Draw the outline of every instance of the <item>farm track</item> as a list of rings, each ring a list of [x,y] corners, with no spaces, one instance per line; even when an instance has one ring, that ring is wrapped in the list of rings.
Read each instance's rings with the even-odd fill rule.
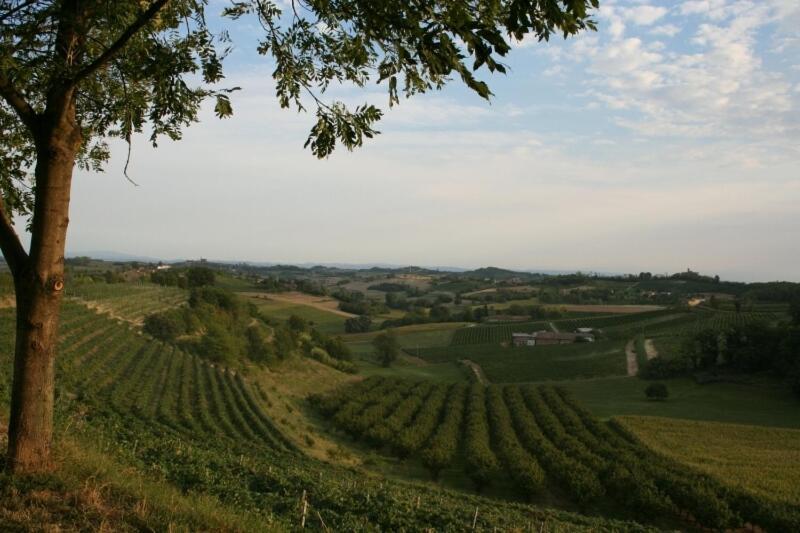
[[[485,385],[490,383],[484,372],[480,365],[471,360],[467,359],[462,359],[458,361],[468,367],[474,375],[478,382]]]
[[[644,344],[647,360],[651,360],[655,358],[659,355],[654,343],[653,339],[645,339]]]
[[[625,346],[625,351],[627,367],[627,376],[636,376],[639,370],[638,365],[636,349],[635,344],[635,340],[631,339]]]

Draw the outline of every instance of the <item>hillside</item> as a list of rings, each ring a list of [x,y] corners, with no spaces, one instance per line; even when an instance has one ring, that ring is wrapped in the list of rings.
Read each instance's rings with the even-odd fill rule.
[[[63,304],[58,366],[57,470],[35,481],[2,477],[3,502],[0,523],[5,529],[45,528],[130,530],[207,527],[245,531],[300,528],[324,530],[402,529],[476,530],[510,529],[643,531],[652,528],[729,527],[750,521],[776,531],[798,520],[800,509],[791,490],[777,499],[747,478],[776,468],[792,454],[791,432],[765,460],[763,471],[755,464],[708,469],[692,455],[666,454],[659,442],[682,438],[680,419],[720,420],[800,428],[792,398],[764,376],[762,385],[731,383],[701,386],[683,378],[668,382],[675,398],[655,403],[641,400],[642,380],[626,373],[626,343],[647,337],[664,358],[672,358],[683,339],[701,331],[783,320],[784,307],[765,306],[742,313],[716,309],[643,308],[622,313],[569,311],[551,319],[517,322],[433,322],[395,327],[400,357],[390,368],[375,362],[373,340],[384,331],[374,324],[367,332],[345,334],[339,339],[356,374],[336,370],[334,362],[311,354],[330,338],[316,332],[317,327],[336,336],[342,318],[330,298],[292,292],[274,296],[241,279],[221,277],[217,289],[197,291],[143,282],[81,282]],[[280,332],[286,352],[257,362],[245,354],[219,358],[196,341],[213,320],[235,338],[257,321],[271,344]],[[579,327],[594,328],[597,342],[562,346],[510,347],[512,331],[570,331]],[[157,340],[142,332],[152,315],[201,322],[196,334]],[[0,309],[3,368],[10,368],[14,307]],[[620,414],[653,414],[675,418],[675,425],[664,424],[660,434],[633,419],[606,420]],[[3,406],[9,404],[10,372],[0,382]],[[636,358],[649,362],[642,343]],[[475,368],[488,385],[474,383]],[[359,282],[368,293],[373,281]]]
[[[4,478],[3,489],[6,494],[0,515],[4,529],[25,529],[57,524],[66,529],[96,528],[103,524],[114,529],[163,528],[170,524],[192,529],[201,523],[242,530],[268,529],[285,530],[299,527],[301,508],[306,507],[307,527],[340,529],[459,528],[475,519],[479,528],[521,527],[533,521],[558,529],[606,528],[640,530],[642,526],[492,500],[395,480],[388,481],[364,469],[344,468],[306,456],[272,417],[292,417],[290,424],[300,428],[301,415],[289,404],[282,415],[276,404],[288,390],[262,390],[269,377],[259,378],[256,369],[248,376],[204,361],[141,335],[127,322],[95,313],[76,300],[65,305],[60,348],[57,424],[58,471],[43,479],[27,481]],[[0,312],[3,354],[11,353],[13,308]],[[10,375],[4,371],[0,390],[7,406]],[[284,369],[293,379],[303,376]],[[295,401],[303,391],[292,389]]]

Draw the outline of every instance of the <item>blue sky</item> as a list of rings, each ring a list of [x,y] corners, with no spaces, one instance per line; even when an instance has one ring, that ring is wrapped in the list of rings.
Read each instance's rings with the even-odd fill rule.
[[[383,134],[355,153],[339,151],[323,162],[301,148],[314,117],[278,108],[268,62],[252,52],[258,29],[249,22],[239,22],[232,31],[236,48],[227,65],[228,81],[244,89],[233,97],[235,117],[220,122],[206,109],[202,123],[189,129],[180,143],[165,142],[153,151],[142,138],[135,141],[130,174],[141,186],[133,188],[121,174],[126,149],[115,144],[114,159],[103,174],[79,173],[75,181],[68,248],[72,251],[110,250],[166,258],[206,258],[259,261],[382,263],[636,272],[669,272],[688,268],[742,280],[800,279],[800,209],[800,3],[796,0],[692,0],[668,2],[625,0],[601,1],[598,31],[565,41],[519,43],[508,59],[509,75],[487,78],[495,95],[489,104],[454,83],[443,91],[408,100],[388,112],[379,127]],[[380,86],[361,89],[338,87],[329,96],[353,103],[388,103]]]

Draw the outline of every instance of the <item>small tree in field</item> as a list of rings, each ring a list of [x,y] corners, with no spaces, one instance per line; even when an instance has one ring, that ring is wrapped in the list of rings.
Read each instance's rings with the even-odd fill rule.
[[[652,400],[658,401],[662,401],[667,399],[669,395],[668,389],[666,385],[662,383],[652,383],[646,387],[645,392],[647,399]]]
[[[378,359],[384,367],[388,367],[399,358],[400,349],[396,335],[393,330],[388,330],[381,333],[373,339],[373,347],[375,348]]]
[[[15,283],[17,322],[7,462],[10,471],[40,472],[49,465],[53,425],[55,358],[60,303],[64,289],[64,254],[74,165],[99,171],[110,156],[106,140],[113,136],[128,141],[146,128],[154,145],[162,136],[178,140],[184,128],[197,121],[201,103],[212,98],[219,118],[232,115],[230,94],[237,87],[219,87],[223,79],[222,61],[230,49],[230,32],[212,33],[206,21],[207,0],[0,0],[0,246]],[[554,34],[571,35],[595,26],[589,14],[599,0],[432,0],[423,2],[402,0],[241,0],[231,2],[221,15],[231,20],[249,16],[265,32],[256,52],[271,58],[279,105],[304,109],[303,95],[314,103],[316,120],[305,143],[317,157],[327,157],[339,142],[349,150],[378,133],[374,128],[382,113],[376,106],[365,105],[350,109],[341,102],[324,102],[320,96],[334,82],[364,87],[369,82],[384,82],[390,105],[399,103],[399,94],[408,96],[442,87],[455,77],[485,99],[491,95],[488,85],[475,77],[478,70],[506,72],[500,60],[511,50],[511,42],[529,36],[542,41]],[[29,217],[30,247],[25,250],[13,224],[15,216]],[[278,6],[291,5],[285,14]]]

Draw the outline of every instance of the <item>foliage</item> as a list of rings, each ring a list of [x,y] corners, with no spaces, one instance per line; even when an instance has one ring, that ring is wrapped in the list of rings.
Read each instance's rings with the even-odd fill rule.
[[[523,530],[531,521],[546,522],[549,528],[567,530],[649,531],[638,524],[471,496],[436,487],[377,478],[354,469],[337,467],[296,453],[261,406],[266,403],[264,393],[241,376],[146,338],[122,324],[69,301],[64,306],[64,339],[61,344],[58,421],[62,432],[69,428],[69,439],[90,445],[92,454],[77,483],[93,487],[90,478],[101,480],[104,510],[119,496],[125,499],[121,518],[82,526],[90,529],[121,525],[140,528],[166,529],[186,524],[187,529],[229,528],[291,530],[299,528],[301,494],[305,491],[309,518],[319,516],[332,531],[384,530],[389,531],[434,529],[448,532],[471,527],[475,507],[480,507],[477,529]],[[60,487],[43,487],[38,480],[25,479],[11,487],[4,476],[0,481],[5,513],[15,492],[32,489],[36,513],[18,530],[37,529],[44,505],[57,506],[61,513],[80,513],[79,499],[57,500]],[[0,309],[0,355],[4,367],[11,364],[14,324],[13,312]],[[109,471],[137,491],[122,491],[102,477]],[[188,517],[181,516],[182,495],[199,505]],[[152,509],[164,505],[164,521],[154,522],[143,508]],[[7,391],[9,374],[0,374],[0,391]],[[234,514],[248,517],[247,522],[224,520]],[[307,521],[306,527],[322,528],[320,519]],[[71,460],[62,469],[71,473],[78,466]],[[414,392],[422,397],[426,390],[417,387]],[[3,515],[12,521],[26,517]],[[96,499],[97,493],[89,491],[85,495]],[[203,520],[211,515],[220,522]],[[386,382],[366,383],[367,387]]]
[[[356,385],[343,387],[329,396],[315,397],[314,402],[331,422],[371,445],[399,454],[403,457],[417,455],[436,479],[442,469],[461,464],[478,489],[503,476],[509,476],[524,494],[532,495],[554,483],[564,489],[564,494],[581,506],[606,500],[624,508],[643,521],[678,520],[690,514],[698,525],[714,529],[740,527],[746,522],[778,530],[794,530],[800,523],[800,506],[776,502],[741,491],[699,471],[653,452],[616,421],[605,423],[594,418],[563,390],[551,387],[480,385],[447,385],[382,378],[372,378]],[[419,421],[422,436],[409,447],[398,446],[398,435],[413,435]],[[438,419],[438,427],[430,430],[431,419]]]
[[[645,396],[650,400],[660,400],[662,401],[667,399],[669,395],[668,389],[666,385],[662,383],[650,383],[645,389]]]
[[[350,318],[345,321],[345,333],[360,333],[369,331],[371,326],[372,321],[369,316],[363,315],[358,315],[360,316]]]
[[[396,335],[393,330],[388,330],[379,334],[373,339],[372,343],[377,355],[378,359],[384,367],[389,367],[399,357],[400,349]]]
[[[211,268],[205,267],[195,267],[187,268],[186,273],[187,283],[189,288],[193,288],[214,285],[215,281],[215,272]]]

